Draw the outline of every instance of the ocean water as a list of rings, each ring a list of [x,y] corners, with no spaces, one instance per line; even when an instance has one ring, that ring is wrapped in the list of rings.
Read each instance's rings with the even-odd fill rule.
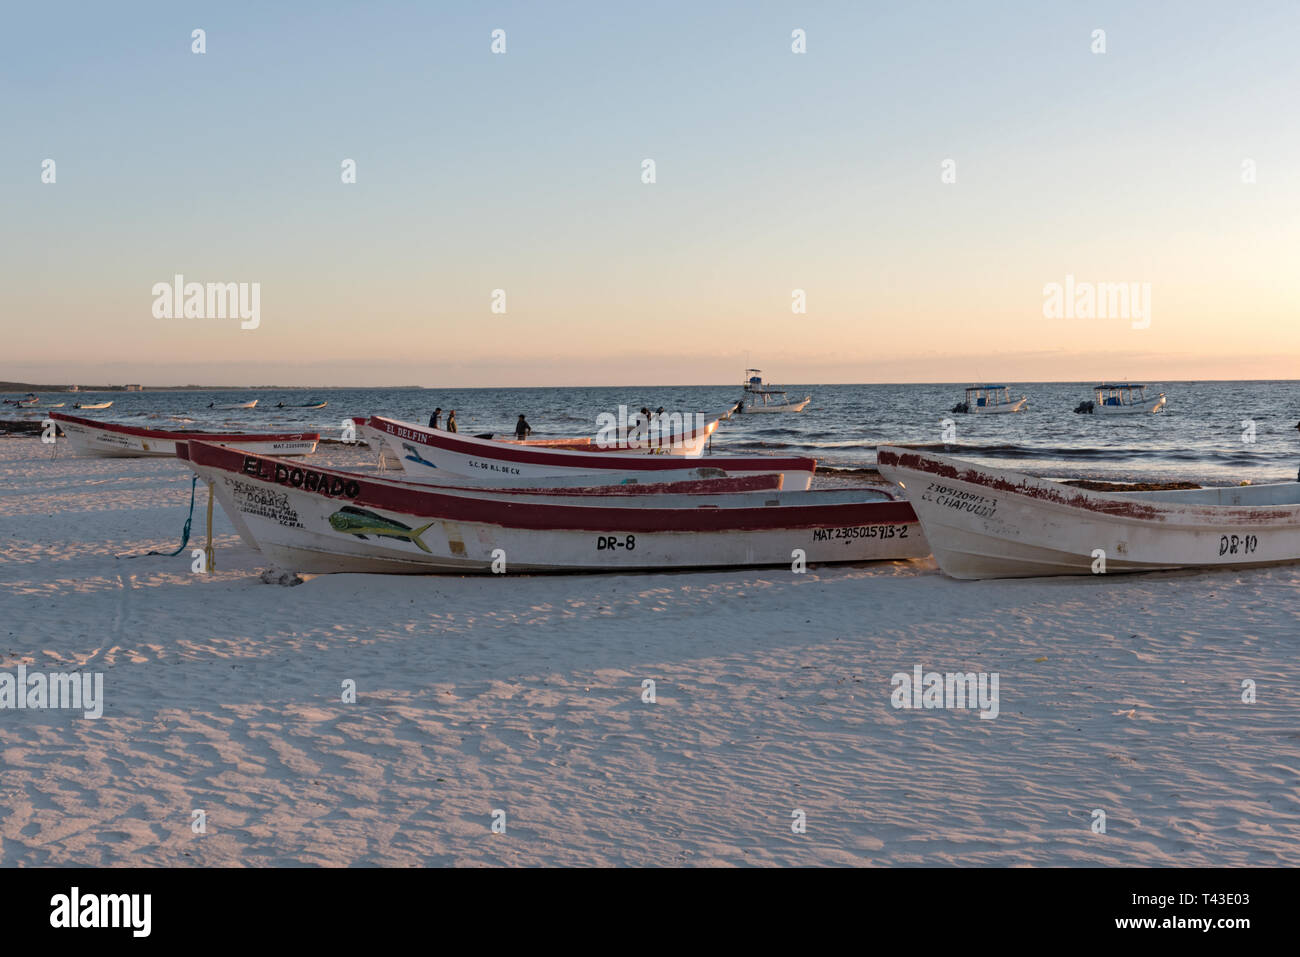
[[[1300,460],[1300,380],[1285,381],[1148,383],[1150,393],[1167,392],[1168,409],[1160,414],[1110,417],[1072,413],[1080,401],[1091,398],[1090,383],[1011,383],[1012,397],[1030,396],[1024,413],[990,416],[952,414],[949,409],[963,398],[964,384],[880,385],[786,385],[792,399],[811,393],[812,402],[803,413],[733,417],[712,439],[712,453],[757,452],[811,455],[828,468],[871,467],[877,444],[906,444],[1051,477],[1165,481],[1184,480],[1210,484],[1294,480]],[[65,394],[42,396],[48,402],[65,402],[64,412],[153,427],[312,431],[337,438],[348,415],[381,414],[425,424],[434,406],[456,410],[461,433],[512,433],[516,417],[523,412],[539,437],[595,434],[598,414],[663,406],[668,411],[722,413],[740,397],[739,386],[642,386],[610,388],[245,390]],[[77,413],[72,404],[100,399],[115,402],[108,411]],[[254,410],[219,411],[207,405],[260,400]],[[39,418],[42,412],[4,406],[0,418]],[[276,408],[327,400],[324,410]],[[955,441],[944,443],[943,419],[952,419]]]

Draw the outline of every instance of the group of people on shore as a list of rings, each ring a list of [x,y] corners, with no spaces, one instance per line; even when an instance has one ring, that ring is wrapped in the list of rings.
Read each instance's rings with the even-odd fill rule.
[[[520,440],[526,439],[533,431],[526,419],[524,414],[519,414],[515,430],[516,438]],[[429,428],[436,429],[445,429],[441,423],[442,409],[438,406],[431,415],[428,424]],[[459,432],[456,420],[456,412],[453,408],[448,413],[445,431],[453,433]]]
[[[441,422],[442,411],[441,407],[437,407],[431,415],[428,424],[429,428],[434,429],[443,429]],[[453,409],[448,411],[448,416],[445,430],[453,433],[458,432],[458,427],[456,421],[456,411]]]
[[[442,408],[437,406],[429,418],[428,427],[432,429],[440,429],[453,433],[458,432],[455,410],[448,410],[446,425],[442,426]],[[522,441],[532,434],[533,430],[523,414],[519,414],[515,429],[515,439]],[[665,412],[665,408],[661,406],[653,412],[646,407],[640,409],[641,422],[647,424],[651,423]]]

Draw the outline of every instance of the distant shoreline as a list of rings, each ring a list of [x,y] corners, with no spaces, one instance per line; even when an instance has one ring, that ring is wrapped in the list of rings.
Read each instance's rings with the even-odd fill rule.
[[[77,385],[75,389],[69,384],[45,384],[10,382],[0,382],[0,392],[66,393],[73,394],[100,392],[110,392],[128,394],[169,391],[270,391],[367,390],[379,389],[402,390],[424,390],[428,387],[413,385],[389,386],[328,386],[324,385],[302,386],[261,385],[253,386],[195,385],[167,386],[141,386],[137,388],[129,388],[125,385]]]

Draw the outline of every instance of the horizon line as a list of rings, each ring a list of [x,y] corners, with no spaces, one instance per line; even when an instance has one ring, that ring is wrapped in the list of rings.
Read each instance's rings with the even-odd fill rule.
[[[350,386],[319,384],[309,385],[208,385],[196,384],[174,385],[146,385],[135,383],[125,383],[121,385],[77,386],[77,392],[113,391],[127,392],[126,385],[139,386],[130,393],[154,391],[255,391],[286,390],[303,391],[315,389],[346,390],[459,390],[463,391],[480,390],[502,391],[532,389],[616,388],[636,389],[647,388],[702,388],[733,387],[735,382],[680,384],[645,383],[590,385],[436,386],[414,385],[362,385]],[[765,384],[795,387],[874,386],[965,386],[976,381],[920,381],[792,382]],[[1200,377],[1184,379],[1165,379],[1157,377],[1123,377],[1106,381],[1136,383],[1140,381],[1179,384],[1206,382],[1300,382],[1300,378],[1228,378]],[[7,381],[0,383],[0,391],[16,392],[24,388],[32,392],[49,392],[74,394],[70,384],[60,385]],[[1015,385],[1080,385],[1100,381],[1095,379],[1037,380],[1001,379],[998,384]]]

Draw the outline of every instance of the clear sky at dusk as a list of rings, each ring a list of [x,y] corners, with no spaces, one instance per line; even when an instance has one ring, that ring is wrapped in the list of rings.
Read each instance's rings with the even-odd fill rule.
[[[1300,126],[1300,4],[1278,3],[529,3],[374,3],[341,4],[179,3],[10,5],[0,42],[0,333],[0,380],[470,386],[733,382],[748,363],[785,382],[1300,377]],[[151,288],[179,273],[196,282],[260,282],[260,322],[155,318]],[[1150,284],[1150,319],[1045,317],[1045,285],[1076,282]],[[206,31],[206,53],[190,52],[195,28]],[[794,29],[806,31],[806,54],[791,52]],[[343,160],[356,161],[356,183],[341,182]],[[791,312],[793,290],[805,291],[807,313]],[[505,30],[506,54],[491,52],[494,29]],[[493,290],[505,290],[506,313],[492,313]],[[55,183],[41,182],[44,160],[56,161]],[[654,160],[656,182],[642,182],[643,160]]]

